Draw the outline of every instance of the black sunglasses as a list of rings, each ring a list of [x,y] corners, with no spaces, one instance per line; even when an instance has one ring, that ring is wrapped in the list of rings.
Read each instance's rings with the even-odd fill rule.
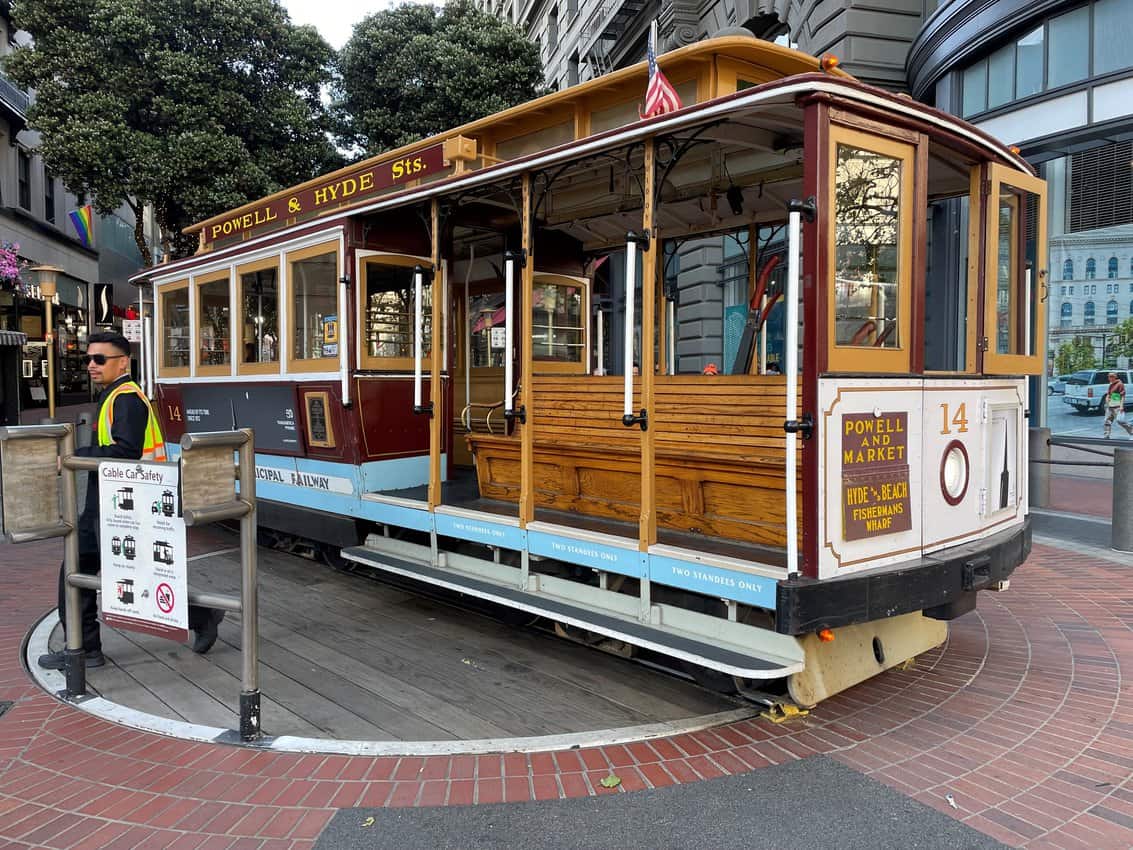
[[[81,359],[84,366],[88,365],[92,361],[99,366],[105,365],[108,359],[113,359],[125,357],[128,355],[107,355],[99,353],[94,354],[84,354]]]

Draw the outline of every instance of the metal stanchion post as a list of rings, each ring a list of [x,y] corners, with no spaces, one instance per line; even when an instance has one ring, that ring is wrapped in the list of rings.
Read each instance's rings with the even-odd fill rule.
[[[1050,429],[1043,427],[1029,428],[1028,494],[1030,507],[1045,508],[1050,505]]]
[[[1113,486],[1113,501],[1111,523],[1111,547],[1115,550],[1123,552],[1133,552],[1133,448],[1115,448],[1114,455]]]
[[[243,429],[247,439],[239,449],[240,498],[249,506],[249,511],[241,518],[242,620],[242,688],[240,696],[240,734],[243,741],[255,740],[260,734],[260,692],[258,678],[258,608],[256,547],[257,543],[257,519],[256,515],[254,447],[252,430]]]
[[[62,519],[70,528],[65,537],[64,556],[64,568],[66,609],[65,613],[66,645],[64,652],[66,687],[66,697],[71,698],[85,696],[85,656],[82,645],[82,627],[80,589],[72,584],[70,578],[78,572],[79,558],[76,495],[76,471],[64,468],[62,472]],[[68,457],[75,454],[75,434],[73,426],[68,424],[62,440],[62,457]]]

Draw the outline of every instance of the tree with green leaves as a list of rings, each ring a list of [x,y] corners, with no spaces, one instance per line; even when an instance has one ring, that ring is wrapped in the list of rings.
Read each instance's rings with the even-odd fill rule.
[[[36,99],[29,111],[29,124],[42,135],[40,150],[46,165],[76,195],[89,199],[100,213],[108,214],[125,203],[136,213],[135,239],[147,265],[153,261],[143,235],[144,207],[152,204],[166,254],[182,257],[196,246],[180,232],[185,226],[319,174],[341,160],[328,135],[331,120],[320,96],[332,73],[334,51],[312,27],[294,26],[277,0],[27,0],[16,0],[12,7],[15,24],[32,35],[34,43],[16,50],[6,61],[6,72],[21,85],[36,90]]]
[[[452,0],[442,8],[407,3],[363,18],[340,54],[335,104],[343,144],[369,156],[455,127],[542,95],[543,72],[538,47],[515,26],[476,8],[470,0]]]
[[[1092,341],[1088,336],[1077,336],[1059,346],[1055,356],[1055,372],[1060,375],[1069,374],[1077,371],[1094,368],[1097,360]]]

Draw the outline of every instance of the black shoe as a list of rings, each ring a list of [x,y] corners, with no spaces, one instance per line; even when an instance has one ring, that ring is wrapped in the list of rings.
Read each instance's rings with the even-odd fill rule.
[[[195,636],[192,645],[192,650],[199,654],[206,654],[215,643],[218,637],[218,624],[224,619],[225,611],[218,609],[211,609],[204,623],[195,632]]]
[[[41,655],[36,663],[43,669],[64,670],[66,666],[65,654],[62,650]],[[85,654],[85,668],[94,668],[104,666],[106,662],[105,655],[100,651]]]

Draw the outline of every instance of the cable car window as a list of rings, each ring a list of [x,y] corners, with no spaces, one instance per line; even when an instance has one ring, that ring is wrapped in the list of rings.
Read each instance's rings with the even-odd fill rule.
[[[585,361],[584,288],[577,283],[556,283],[536,280],[533,290],[532,317],[533,359],[538,362],[551,362],[583,365]]]
[[[506,312],[504,303],[505,297],[503,291],[473,296],[470,300],[471,332],[471,364],[473,368],[498,367],[504,366]]]
[[[161,288],[159,297],[162,344],[161,371],[165,374],[188,374],[190,366],[190,308],[188,282],[186,281],[167,288]]]
[[[241,307],[240,318],[240,371],[260,371],[257,369],[244,369],[251,364],[268,364],[272,372],[276,371],[279,358],[279,280],[278,261],[273,258],[263,267],[238,269],[239,294]]]
[[[198,333],[199,344],[198,365],[206,370],[210,367],[219,367],[220,372],[227,372],[230,362],[231,318],[230,285],[228,272],[221,277],[198,283],[197,287]]]
[[[364,355],[368,368],[411,369],[414,356],[415,280],[415,267],[423,262],[418,258],[400,257],[383,257],[381,261],[368,260],[365,264],[363,281]],[[433,289],[441,283],[425,277],[422,289],[422,357],[431,355],[432,303]]]
[[[894,349],[902,346],[899,326],[899,253],[902,169],[903,160],[840,143],[837,152],[835,186],[835,293],[836,345]]]
[[[338,273],[338,259],[336,250],[316,247],[289,255],[289,313],[291,333],[290,365],[292,369],[307,370],[326,368],[333,368],[338,359],[337,289]],[[333,335],[334,342],[328,342],[328,331]]]

